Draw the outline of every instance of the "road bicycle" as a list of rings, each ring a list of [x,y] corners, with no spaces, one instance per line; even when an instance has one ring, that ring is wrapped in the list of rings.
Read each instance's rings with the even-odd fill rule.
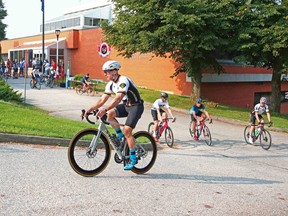
[[[101,118],[96,117],[96,121],[94,122],[89,119],[90,115],[96,116],[97,110],[90,113],[86,119],[89,123],[94,124],[99,121],[98,129],[94,128],[87,128],[78,132],[69,143],[68,154],[69,163],[75,172],[82,176],[91,177],[100,174],[105,169],[109,162],[111,154],[111,146],[115,151],[114,159],[116,163],[125,165],[129,164],[129,148],[125,138],[123,138],[120,142],[115,134],[108,131],[106,125],[113,123],[106,120],[107,116],[105,115]],[[135,149],[138,162],[131,170],[133,172],[137,174],[143,174],[149,171],[154,164],[157,156],[157,147],[153,137],[147,131],[139,131],[133,134],[135,141]],[[86,111],[82,110],[82,117]],[[123,124],[119,124],[119,126],[124,126]]]
[[[255,126],[254,129],[252,133],[253,134],[252,138],[253,140],[253,144],[258,140],[260,145],[264,150],[268,150],[271,146],[272,140],[270,132],[264,128],[265,123],[261,123],[257,124],[247,125],[244,130],[244,138],[247,144],[250,144],[249,140],[250,136],[250,128],[251,126]],[[269,123],[268,127],[272,127],[272,123]],[[258,128],[255,129],[255,127],[256,127]]]
[[[208,127],[205,123],[205,120],[201,120],[203,121],[197,121],[195,129],[196,130],[195,133],[198,138],[199,139],[203,138],[205,142],[208,146],[211,146],[212,144],[212,139],[210,131]],[[189,131],[192,138],[194,138],[194,134],[192,126],[192,120],[189,125]],[[210,120],[209,124],[213,123],[212,122],[212,120]],[[204,136],[201,136],[202,135]]]
[[[51,70],[51,74],[46,77],[45,80],[45,86],[48,87],[53,88],[54,87],[55,79],[55,72],[54,74]]]
[[[41,89],[41,83],[42,85],[41,80],[41,79],[38,75],[36,78],[32,78],[30,81],[30,86],[32,89],[35,88],[39,90]]]
[[[168,146],[172,148],[174,143],[174,137],[172,129],[168,126],[168,123],[170,119],[172,119],[172,123],[173,122],[175,122],[176,118],[173,119],[174,118],[166,118],[166,120],[161,121],[159,124],[158,130],[156,132],[156,136],[158,140],[164,132],[165,141]],[[148,126],[148,132],[151,134],[155,133],[154,132],[154,122],[150,122]]]
[[[91,86],[88,86],[88,87],[84,85],[79,85],[75,87],[76,93],[80,95],[83,95],[81,94],[86,93],[88,95],[94,96],[96,92],[95,91]]]

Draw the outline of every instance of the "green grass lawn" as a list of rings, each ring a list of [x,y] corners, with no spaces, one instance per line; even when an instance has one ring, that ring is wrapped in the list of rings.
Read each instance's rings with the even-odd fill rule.
[[[49,116],[48,112],[27,104],[7,102],[0,100],[0,132],[3,133],[24,134],[29,135],[35,135],[53,137],[67,138],[69,139],[75,135],[80,130],[90,126],[85,121],[83,122],[70,120],[56,117]],[[211,115],[248,122],[249,120],[249,112],[250,110],[231,107],[219,104],[217,106],[213,103],[204,100],[204,104],[206,105],[208,111]],[[171,107],[180,108],[187,110],[187,119],[189,114],[189,110],[192,105],[189,97],[173,95],[169,95],[169,103]],[[153,103],[160,95],[159,91],[144,89],[140,88],[141,97],[147,102]],[[279,128],[287,128],[287,124],[288,116],[279,114],[271,113],[272,116],[273,126]],[[105,84],[100,84],[96,87],[99,92],[103,91]]]

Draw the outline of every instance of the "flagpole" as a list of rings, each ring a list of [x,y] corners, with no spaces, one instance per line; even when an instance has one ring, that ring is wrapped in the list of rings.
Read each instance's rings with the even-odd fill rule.
[[[45,5],[44,1],[46,0],[40,0],[41,2],[42,19],[42,74],[44,71],[44,66],[45,52],[44,54],[45,50],[44,52],[45,45],[44,40],[45,42]]]

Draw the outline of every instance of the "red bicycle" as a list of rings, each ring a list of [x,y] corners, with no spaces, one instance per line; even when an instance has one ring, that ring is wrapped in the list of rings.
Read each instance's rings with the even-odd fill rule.
[[[206,126],[205,121],[197,121],[197,123],[195,129],[196,130],[195,132],[196,136],[200,139],[200,137],[203,133],[203,136],[205,143],[209,146],[213,145],[212,144],[212,140],[210,131],[208,127]],[[189,127],[189,131],[192,138],[194,138],[194,135],[192,126],[192,122],[190,122]],[[212,120],[210,120],[209,124],[213,123],[212,122]]]
[[[173,118],[166,118],[166,119],[160,122],[159,125],[157,132],[156,130],[156,135],[158,139],[160,138],[164,131],[165,137],[165,141],[167,145],[171,148],[173,147],[174,141],[174,137],[172,129],[168,126],[168,121],[171,119],[172,119],[172,123],[173,122],[175,122],[176,118],[173,119]],[[148,126],[148,132],[151,134],[155,133],[154,132],[154,122],[150,122]]]

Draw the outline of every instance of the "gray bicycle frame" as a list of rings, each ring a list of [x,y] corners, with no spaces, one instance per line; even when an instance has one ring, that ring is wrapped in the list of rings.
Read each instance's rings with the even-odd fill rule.
[[[105,134],[109,135],[107,136],[106,136],[109,140],[109,142],[117,154],[119,158],[122,158],[124,155],[126,160],[126,158],[129,158],[129,155],[127,156],[120,151],[120,148],[116,147],[115,143],[114,142],[110,137],[111,135],[106,126],[105,123],[104,123],[101,121],[98,126],[98,134],[95,136],[93,138],[89,146],[89,150],[90,148],[92,153],[93,152],[95,151],[97,147],[98,141],[102,133]],[[126,141],[123,148],[124,151],[126,149],[127,143]],[[120,126],[124,126],[118,123],[116,124],[119,124]],[[111,123],[110,121],[109,123]]]

